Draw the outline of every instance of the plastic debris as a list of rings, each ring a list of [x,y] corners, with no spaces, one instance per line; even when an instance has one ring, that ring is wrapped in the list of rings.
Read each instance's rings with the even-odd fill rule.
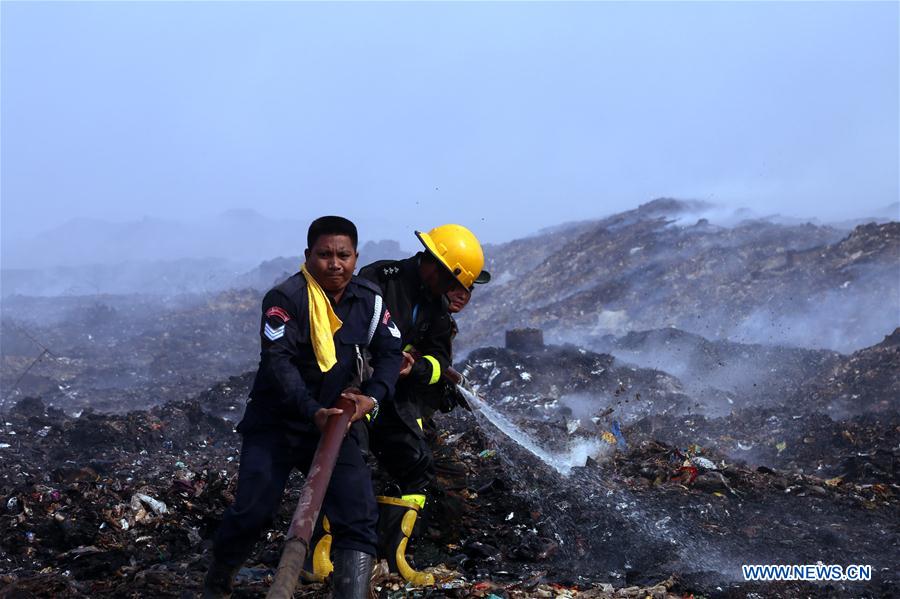
[[[444,444],[449,445],[453,445],[463,437],[467,433],[463,432],[458,433],[447,436],[444,440]]]
[[[615,437],[619,449],[623,451],[627,449],[627,444],[624,436],[621,430],[619,422],[615,420],[613,420],[611,428],[611,432]]]
[[[672,479],[689,484],[693,483],[699,473],[698,469],[692,465],[686,465],[678,468],[675,474]]]
[[[485,449],[478,453],[479,458],[486,459],[494,457],[496,454],[496,450],[492,449]]]
[[[158,515],[166,514],[168,510],[166,504],[156,499],[145,494],[139,493],[134,496],[148,506]]]
[[[710,460],[706,458],[699,456],[695,456],[690,459],[690,461],[693,465],[705,470],[717,470],[716,465]]]
[[[262,568],[242,567],[236,575],[235,578],[236,582],[241,583],[245,583],[255,581],[270,581],[274,576],[275,570],[268,568]]]

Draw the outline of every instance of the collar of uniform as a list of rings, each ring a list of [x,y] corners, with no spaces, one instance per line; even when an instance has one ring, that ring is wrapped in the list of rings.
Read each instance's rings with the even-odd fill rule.
[[[352,278],[350,282],[344,290],[342,298],[349,297],[357,298],[361,296],[358,290],[358,285]]]
[[[420,252],[415,255],[402,261],[403,268],[402,273],[405,280],[419,290],[420,298],[431,298],[431,294],[421,277],[419,271],[420,262],[424,252]]]

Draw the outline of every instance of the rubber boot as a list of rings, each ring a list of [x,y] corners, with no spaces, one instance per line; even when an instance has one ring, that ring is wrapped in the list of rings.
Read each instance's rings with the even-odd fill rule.
[[[386,559],[391,572],[400,574],[404,579],[418,586],[434,585],[434,579],[433,574],[417,571],[413,568],[406,559],[406,548],[420,510],[422,506],[418,503],[394,497],[379,496],[377,499],[379,507],[378,533],[379,539],[379,557]]]
[[[334,572],[332,582],[333,590],[332,599],[369,599],[372,572],[375,559],[372,555],[356,550],[341,549],[335,551],[334,562]]]
[[[324,582],[332,574],[334,567],[331,558],[331,552],[332,536],[330,532],[330,524],[327,517],[323,515],[322,519],[314,531],[310,544],[312,549],[306,560],[301,575],[306,582]]]
[[[214,559],[211,564],[204,579],[203,592],[203,599],[228,599],[232,596],[234,578],[241,566],[227,566]]]

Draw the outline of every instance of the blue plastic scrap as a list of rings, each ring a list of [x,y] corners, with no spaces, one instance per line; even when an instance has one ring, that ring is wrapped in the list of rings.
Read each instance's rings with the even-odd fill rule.
[[[621,431],[620,426],[618,421],[614,420],[612,423],[611,430],[616,439],[618,448],[622,450],[627,449],[627,444],[624,436]]]

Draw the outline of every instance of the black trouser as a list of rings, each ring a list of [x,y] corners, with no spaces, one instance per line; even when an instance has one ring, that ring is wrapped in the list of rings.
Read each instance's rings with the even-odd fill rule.
[[[431,449],[419,424],[415,422],[416,412],[408,405],[399,404],[402,417],[393,403],[388,403],[379,413],[372,426],[370,436],[370,445],[379,463],[398,484],[402,494],[423,493],[435,477],[434,461]]]
[[[226,510],[221,524],[214,538],[214,553],[216,560],[229,566],[238,566],[246,560],[261,532],[270,525],[279,507],[290,472],[295,467],[307,474],[319,439],[318,435],[311,434],[300,438],[290,437],[281,432],[244,434],[235,503]],[[375,556],[377,547],[377,526],[378,512],[371,480],[371,473],[363,458],[355,435],[348,435],[344,440],[324,499],[323,510],[330,523],[334,548],[356,550]]]

